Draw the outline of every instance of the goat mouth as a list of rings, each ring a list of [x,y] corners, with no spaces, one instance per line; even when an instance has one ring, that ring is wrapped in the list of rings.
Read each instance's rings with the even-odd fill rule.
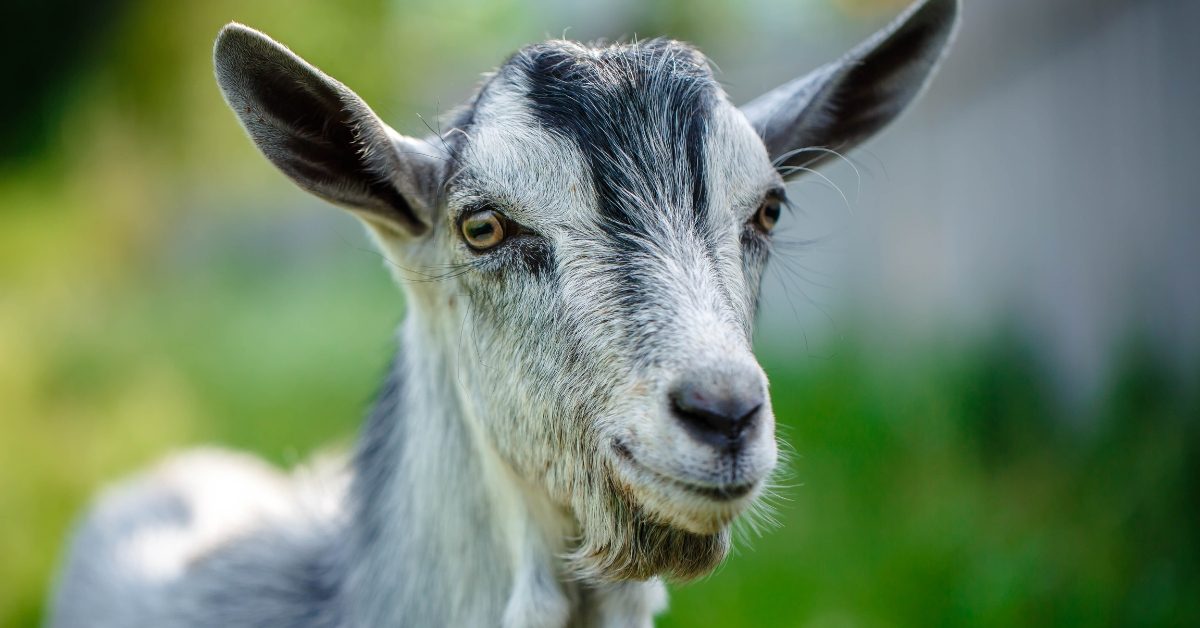
[[[619,439],[614,439],[612,446],[614,451],[624,463],[643,473],[651,476],[659,481],[688,493],[700,496],[713,501],[722,502],[733,501],[744,497],[752,492],[756,486],[756,482],[735,483],[719,485],[701,485],[679,479],[659,472],[639,462],[627,444]]]

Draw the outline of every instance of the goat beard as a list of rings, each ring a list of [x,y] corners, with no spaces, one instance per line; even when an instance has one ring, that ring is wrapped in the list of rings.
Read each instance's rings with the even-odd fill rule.
[[[730,538],[728,527],[713,534],[697,534],[650,518],[631,495],[606,476],[604,480],[593,483],[591,487],[603,493],[588,505],[576,509],[583,533],[580,544],[567,555],[568,569],[582,580],[598,583],[647,579],[660,576],[677,581],[695,580],[712,572],[729,552]]]
[[[564,436],[563,441],[576,443],[575,455],[560,459],[588,462],[582,467],[575,464],[555,475],[566,481],[558,493],[564,505],[570,504],[579,526],[578,542],[565,555],[565,571],[583,582],[599,584],[627,581],[642,581],[658,576],[681,582],[691,581],[709,574],[724,560],[730,549],[730,533],[727,526],[712,534],[695,533],[673,525],[649,513],[632,492],[619,481],[607,458],[599,452],[607,450],[607,439],[594,432],[586,431],[583,436]],[[565,410],[562,415],[578,417],[575,424],[587,425],[596,411]],[[603,391],[595,391],[589,398],[604,398]]]

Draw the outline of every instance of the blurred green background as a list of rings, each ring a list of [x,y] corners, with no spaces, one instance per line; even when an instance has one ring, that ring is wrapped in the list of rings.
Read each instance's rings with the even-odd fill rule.
[[[804,210],[788,220],[791,237],[820,240],[775,261],[758,339],[790,457],[771,528],[747,536],[721,570],[701,583],[676,588],[662,626],[925,626],[1200,625],[1200,316],[1196,164],[1197,56],[1195,2],[970,0],[959,45],[925,102],[881,139],[827,172],[833,187],[815,178],[794,185]],[[111,0],[88,3],[8,1],[0,57],[9,77],[0,133],[0,626],[36,626],[70,521],[100,487],[177,449],[208,442],[253,451],[283,466],[351,441],[388,358],[404,304],[354,221],[297,192],[256,153],[224,106],[211,77],[210,43],[221,24],[236,19],[264,30],[351,86],[402,131],[417,135],[469,92],[477,77],[524,43],[564,34],[575,39],[665,34],[695,42],[717,62],[730,92],[739,102],[836,56],[901,8],[900,0],[696,0],[585,2],[500,0],[291,2]]]

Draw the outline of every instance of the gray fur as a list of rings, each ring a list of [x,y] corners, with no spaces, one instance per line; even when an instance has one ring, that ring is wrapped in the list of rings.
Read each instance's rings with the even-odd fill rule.
[[[50,625],[60,628],[154,626],[345,628],[368,626],[647,626],[666,603],[661,576],[685,580],[707,574],[727,555],[730,523],[757,502],[776,463],[776,446],[769,400],[754,412],[753,425],[736,447],[716,448],[684,430],[667,393],[679,380],[716,389],[731,380],[767,388],[749,343],[759,284],[772,243],[755,219],[761,202],[782,190],[783,177],[771,162],[792,138],[820,137],[820,144],[862,140],[860,125],[838,126],[835,119],[863,115],[836,87],[871,65],[888,78],[884,110],[877,97],[860,105],[893,118],[924,84],[956,13],[956,2],[929,0],[905,15],[928,27],[922,45],[906,46],[916,70],[890,71],[910,61],[880,52],[909,26],[895,25],[842,62],[860,69],[826,66],[802,89],[788,87],[742,112],[727,101],[699,51],[665,40],[601,47],[554,41],[523,49],[486,81],[442,137],[407,139],[383,124],[355,94],[260,33],[235,24],[224,28],[216,43],[217,78],[225,97],[263,153],[301,187],[357,213],[366,222],[407,296],[408,315],[400,330],[400,352],[350,461],[318,461],[287,476],[247,456],[210,450],[183,454],[103,495],[77,529],[57,590]],[[459,236],[458,219],[482,208],[504,214],[517,233],[494,249],[474,251]],[[820,108],[821,132],[814,137],[812,107]]]

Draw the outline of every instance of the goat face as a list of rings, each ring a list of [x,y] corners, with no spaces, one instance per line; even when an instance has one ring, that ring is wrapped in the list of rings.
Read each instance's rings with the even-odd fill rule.
[[[676,42],[653,41],[598,49],[557,41],[520,50],[482,89],[448,146],[454,169],[446,189],[443,247],[458,272],[452,288],[464,294],[467,344],[477,350],[478,367],[464,369],[475,406],[474,412],[508,461],[574,511],[589,538],[603,538],[638,521],[702,537],[716,537],[753,498],[775,464],[776,450],[765,378],[750,352],[751,322],[773,223],[783,187],[762,142],[743,115],[723,98],[700,54]]]
[[[760,495],[776,461],[774,423],[765,376],[751,353],[752,321],[787,175],[859,142],[893,119],[924,85],[952,32],[958,4],[953,0],[926,0],[844,58],[738,109],[727,100],[699,51],[666,39],[596,48],[558,40],[521,49],[489,78],[443,133],[425,140],[402,137],[381,122],[355,94],[258,32],[231,24],[216,42],[217,76],[228,101],[264,154],[305,189],[355,212],[370,225],[408,292],[411,316],[455,356],[454,382],[467,420],[511,470],[579,522],[581,542],[572,555],[573,567],[594,578],[694,577],[709,572],[728,551],[728,525]]]

